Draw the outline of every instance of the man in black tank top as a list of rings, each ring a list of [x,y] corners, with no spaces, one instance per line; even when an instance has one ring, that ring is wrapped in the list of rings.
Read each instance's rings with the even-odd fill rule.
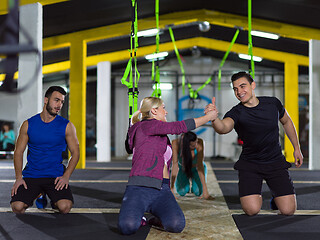
[[[301,152],[297,135],[293,122],[280,101],[274,97],[256,97],[254,91],[256,85],[251,76],[245,72],[240,72],[233,75],[231,79],[235,96],[241,102],[227,112],[222,120],[218,118],[212,122],[212,126],[218,134],[226,134],[230,132],[234,129],[243,141],[242,152],[239,159],[235,164],[234,168],[238,170],[239,180],[239,189],[240,201],[244,212],[248,215],[254,215],[260,212],[262,202],[261,191],[263,180],[265,180],[271,191],[274,198],[272,205],[273,209],[278,209],[281,215],[293,215],[296,209],[296,198],[294,188],[288,170],[291,164],[286,161],[282,153],[279,141],[279,134],[278,121],[282,124],[285,132],[294,148],[295,167],[300,167],[303,162],[303,157]],[[215,102],[206,106],[206,111],[212,110],[216,109]]]

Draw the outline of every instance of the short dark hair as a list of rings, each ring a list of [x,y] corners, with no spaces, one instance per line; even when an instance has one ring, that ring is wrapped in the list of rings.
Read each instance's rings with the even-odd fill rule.
[[[248,80],[250,84],[254,81],[251,75],[243,71],[236,73],[232,75],[231,80],[233,82],[239,79],[240,78],[244,77]]]
[[[60,93],[65,96],[66,94],[66,92],[62,87],[58,86],[52,86],[50,87],[49,87],[45,94],[45,97],[50,98],[53,92],[56,91]]]

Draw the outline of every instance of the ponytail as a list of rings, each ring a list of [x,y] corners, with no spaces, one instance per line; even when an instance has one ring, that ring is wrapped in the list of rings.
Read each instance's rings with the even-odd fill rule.
[[[194,133],[189,131],[183,135],[182,142],[182,152],[181,150],[182,156],[182,164],[184,168],[185,173],[189,179],[190,178],[192,177],[192,158],[190,146],[190,142],[196,141],[197,137],[198,136]]]
[[[139,114],[140,114],[140,110],[136,111],[132,116],[131,121],[132,126],[133,125],[138,122],[140,121]]]

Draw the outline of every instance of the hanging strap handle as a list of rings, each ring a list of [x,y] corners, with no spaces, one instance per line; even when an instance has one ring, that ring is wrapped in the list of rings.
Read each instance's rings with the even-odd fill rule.
[[[134,112],[137,111],[137,104],[139,91],[138,90],[138,84],[140,76],[140,73],[138,72],[137,65],[136,53],[138,48],[138,42],[137,31],[138,27],[137,18],[137,5],[136,0],[132,0],[132,21],[130,39],[130,58],[128,62],[123,76],[121,80],[122,84],[128,87],[128,91],[129,113],[129,125],[131,119]],[[129,81],[127,81],[128,75],[129,77]],[[132,67],[133,63],[134,64],[134,68]],[[134,69],[134,76],[133,75],[133,71]],[[133,82],[133,76],[134,80]]]
[[[169,31],[172,43],[173,43],[175,53],[179,64],[182,75],[182,92],[184,96],[185,93],[185,73],[182,61],[181,60],[179,52],[175,42],[175,40],[172,28],[170,27],[169,26]],[[192,92],[193,90],[191,86]],[[189,88],[189,85],[188,86]],[[190,88],[189,89],[190,91]]]
[[[224,64],[236,40],[240,31],[241,30],[237,29],[236,33],[235,33],[231,42],[228,49],[223,58],[220,64],[218,74],[218,90],[221,90],[221,71]]]
[[[151,96],[160,98],[161,96],[160,80],[160,76],[159,59],[156,59],[156,65],[154,60],[152,60],[152,80],[155,81],[155,85],[154,83],[155,88]],[[154,53],[159,53],[159,45],[160,41],[159,30],[159,0],[156,0],[155,3],[155,10],[156,26],[157,30],[156,41],[156,52]]]
[[[252,13],[252,7],[251,0],[248,0],[248,55],[252,56],[251,57],[251,67],[249,68],[249,72],[254,79],[255,74],[255,70],[253,58],[253,53],[252,49],[253,47],[252,43],[251,26],[252,20],[252,16],[251,11]]]

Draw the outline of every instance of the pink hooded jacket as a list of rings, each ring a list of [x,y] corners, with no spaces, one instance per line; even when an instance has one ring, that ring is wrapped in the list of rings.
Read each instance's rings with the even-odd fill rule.
[[[171,145],[167,134],[173,134],[177,135],[195,129],[195,123],[194,119],[189,119],[181,121],[171,122],[164,122],[154,119],[144,120],[135,124],[128,129],[128,144],[130,149],[133,150],[132,167],[129,178],[128,185],[133,185],[159,188],[160,190],[163,178],[164,158],[164,154],[168,145]],[[168,163],[168,168],[171,163],[171,158]]]

